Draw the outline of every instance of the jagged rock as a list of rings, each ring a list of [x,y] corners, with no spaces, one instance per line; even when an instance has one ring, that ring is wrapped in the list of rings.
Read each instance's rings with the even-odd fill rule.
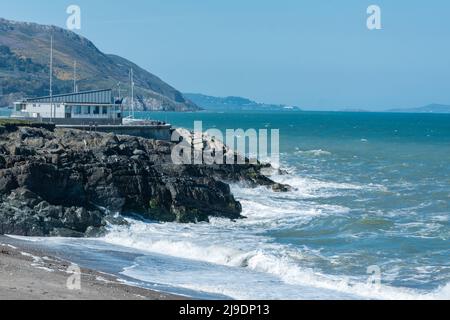
[[[277,184],[272,185],[272,190],[275,192],[288,192],[292,190],[292,187],[288,185],[276,183]]]
[[[0,136],[0,233],[34,236],[96,236],[104,234],[107,224],[127,224],[121,216],[131,214],[158,221],[174,221],[184,223],[209,221],[209,217],[220,217],[239,220],[242,209],[231,193],[229,186],[222,181],[244,182],[250,185],[266,185],[280,191],[286,190],[285,186],[277,185],[259,172],[266,165],[174,165],[171,160],[172,143],[133,137],[62,129],[50,130],[44,128],[23,127],[3,132]]]
[[[129,224],[124,218],[120,216],[108,215],[103,218],[103,222],[107,224],[114,225],[124,226],[128,226]]]
[[[100,228],[90,226],[82,236],[91,238],[95,238],[100,237],[106,235],[107,231],[108,230],[104,227],[100,227]]]
[[[61,237],[78,238],[83,237],[86,235],[84,233],[78,232],[70,229],[64,228],[54,228],[50,233],[49,235],[53,237]]]

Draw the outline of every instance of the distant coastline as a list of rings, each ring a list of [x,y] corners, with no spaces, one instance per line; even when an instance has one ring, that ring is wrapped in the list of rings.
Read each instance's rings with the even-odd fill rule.
[[[236,96],[220,97],[209,96],[204,94],[184,93],[184,97],[189,100],[193,102],[201,108],[207,111],[302,111],[299,107],[281,104],[276,104],[262,103],[256,102],[250,99]]]
[[[386,112],[403,113],[450,113],[450,105],[435,104],[431,104],[426,106],[415,108],[410,108],[402,109],[404,108],[391,109]]]
[[[420,107],[393,108],[385,110],[373,110],[357,107],[348,107],[344,108],[340,107],[318,108],[299,107],[280,104],[260,103],[244,97],[233,96],[223,97],[218,97],[201,94],[183,93],[184,96],[196,104],[205,111],[225,112],[246,111],[288,111],[323,112],[340,112],[363,113],[416,113],[423,114],[427,113],[436,114],[446,114],[450,113],[450,105],[436,104],[431,104]]]

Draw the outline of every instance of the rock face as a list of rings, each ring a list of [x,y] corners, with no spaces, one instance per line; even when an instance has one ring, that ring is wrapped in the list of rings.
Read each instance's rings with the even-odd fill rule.
[[[241,218],[241,206],[231,194],[229,185],[222,181],[241,181],[253,185],[260,184],[271,186],[276,185],[260,173],[261,165],[224,166],[207,166],[173,165],[171,159],[172,143],[140,138],[62,129],[50,130],[39,128],[23,127],[13,128],[9,127],[0,132],[0,233],[31,236],[66,236],[79,237],[100,235],[108,223],[126,223],[120,216],[134,214],[145,219],[169,222],[175,221],[182,223],[208,221],[209,217]]]

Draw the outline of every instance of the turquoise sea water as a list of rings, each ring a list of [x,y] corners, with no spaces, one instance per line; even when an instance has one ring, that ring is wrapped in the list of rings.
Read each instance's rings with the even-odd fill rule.
[[[347,113],[284,113],[182,114],[151,114],[155,118],[168,121],[177,126],[192,127],[194,120],[202,120],[205,128],[233,129],[264,128],[280,129],[281,136],[280,140],[283,166],[289,170],[291,176],[281,178],[299,189],[288,196],[273,195],[270,200],[275,208],[286,209],[282,204],[298,206],[298,215],[302,214],[302,203],[307,208],[315,206],[329,208],[297,224],[295,217],[262,232],[274,242],[306,249],[312,255],[301,264],[326,274],[364,277],[367,273],[366,266],[379,265],[385,275],[385,283],[395,286],[432,290],[450,283],[450,115],[437,114]],[[273,220],[284,219],[282,214]],[[263,195],[260,203],[265,204]]]
[[[450,115],[426,114],[296,112],[260,113],[241,113],[141,113],[136,116],[166,121],[176,126],[192,128],[194,121],[202,120],[204,129],[280,129],[281,165],[289,174],[272,177],[277,181],[289,184],[296,189],[285,194],[275,193],[264,188],[249,189],[239,185],[232,185],[232,191],[241,202],[246,219],[234,222],[214,218],[210,224],[185,225],[152,223],[131,220],[131,227],[114,227],[104,239],[75,243],[105,257],[105,245],[110,255],[109,265],[121,259],[121,274],[140,282],[234,298],[301,299],[305,298],[344,299],[404,299],[427,298],[450,299]],[[380,269],[381,286],[373,286],[369,279],[368,267]],[[137,250],[140,256],[125,260],[123,251]],[[55,239],[55,245],[65,246],[69,242]]]
[[[5,117],[10,116],[11,112],[10,110],[2,108],[0,108],[0,117]]]

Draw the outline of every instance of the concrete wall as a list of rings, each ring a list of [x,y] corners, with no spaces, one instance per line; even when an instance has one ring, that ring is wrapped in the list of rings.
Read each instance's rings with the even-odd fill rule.
[[[41,120],[44,122],[52,122],[58,125],[79,125],[83,126],[108,125],[118,125],[122,124],[122,119],[120,118],[115,119],[105,118],[86,119],[78,118],[56,118],[52,119],[48,118],[45,118]]]
[[[142,126],[136,125],[132,126],[116,125],[105,125],[93,126],[71,125],[56,125],[60,128],[65,128],[82,130],[96,132],[104,132],[106,133],[111,132],[120,135],[127,135],[141,137],[151,139],[167,141],[171,140],[172,129],[170,125],[148,126]]]

